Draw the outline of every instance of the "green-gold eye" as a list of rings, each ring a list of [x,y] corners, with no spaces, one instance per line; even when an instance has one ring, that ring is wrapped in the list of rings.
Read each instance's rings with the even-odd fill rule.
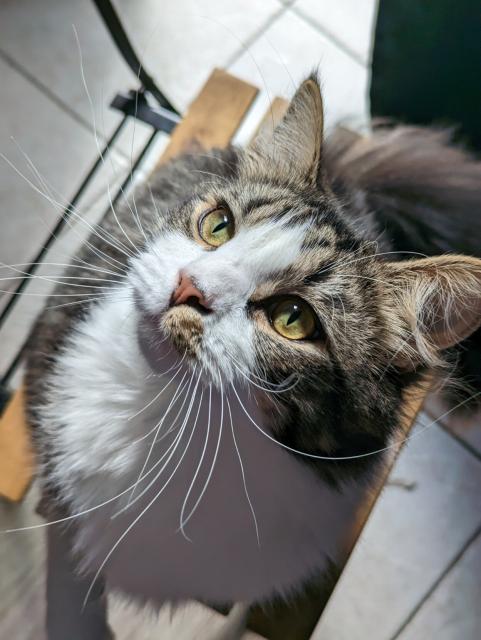
[[[234,220],[232,215],[226,208],[219,208],[206,213],[200,218],[199,225],[199,233],[202,239],[208,244],[214,247],[218,247],[230,240],[234,234]]]
[[[276,331],[285,338],[292,340],[300,340],[313,338],[317,331],[317,323],[315,314],[308,304],[297,298],[285,298],[278,302],[271,308],[270,315],[271,324]]]

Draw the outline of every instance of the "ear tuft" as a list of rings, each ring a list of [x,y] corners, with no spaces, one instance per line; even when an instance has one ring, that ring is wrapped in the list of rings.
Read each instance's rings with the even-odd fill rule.
[[[457,255],[446,255],[416,260],[386,264],[389,273],[396,313],[411,334],[411,338],[405,336],[407,351],[414,348],[426,365],[440,365],[439,352],[451,347],[468,337],[481,326],[481,259]]]
[[[314,184],[318,181],[321,170],[321,159],[323,135],[323,106],[319,83],[316,76],[312,75],[302,83],[294,96],[284,117],[271,136],[263,137],[255,141],[250,151],[267,168],[306,181],[310,184]]]

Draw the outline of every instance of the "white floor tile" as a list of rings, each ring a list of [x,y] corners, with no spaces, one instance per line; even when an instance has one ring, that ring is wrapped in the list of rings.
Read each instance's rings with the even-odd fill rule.
[[[438,427],[432,426],[415,436],[402,453],[391,476],[391,486],[387,486],[368,523],[314,635],[315,640],[365,640],[389,640],[481,522],[481,464]],[[430,420],[423,415],[424,424],[430,424]],[[416,638],[438,637],[421,635]]]
[[[445,426],[456,436],[465,442],[481,455],[481,409],[478,408],[476,411],[469,413],[455,412],[451,411],[451,407],[445,402],[440,394],[432,394],[427,405],[427,410],[434,419],[439,419],[441,423]]]
[[[72,25],[74,25],[80,41],[85,77],[95,107],[96,125],[100,131],[111,129],[113,115],[106,106],[115,93],[136,86],[136,80],[117,52],[92,2],[79,2],[75,0],[8,0],[0,4],[0,46],[92,125],[92,117],[89,102],[81,77],[79,55]],[[137,51],[149,72],[157,79],[162,90],[182,111],[189,104],[215,66],[223,66],[262,25],[282,8],[277,0],[164,0],[121,0],[115,4]]]
[[[298,84],[304,78],[314,69],[319,67],[324,94],[326,127],[332,126],[335,122],[343,121],[354,126],[365,123],[368,117],[367,96],[368,73],[365,67],[357,62],[294,13],[288,10],[277,20],[268,29],[230,68],[231,72],[257,85],[271,96],[279,95],[290,97]]]
[[[59,210],[34,189],[42,190],[32,169],[12,139],[13,137],[29,157],[42,176],[58,191],[57,198],[64,201],[72,196],[82,177],[97,155],[93,137],[35,88],[0,60],[0,73],[2,89],[0,96],[0,152],[34,184],[35,188],[28,185],[4,159],[0,158],[0,216],[1,224],[0,247],[0,262],[10,264],[27,262],[44,242],[59,216]],[[6,282],[0,288],[5,289]]]
[[[77,204],[76,211],[61,234],[56,236],[56,240],[44,258],[44,264],[37,269],[35,278],[30,280],[22,295],[18,299],[7,320],[0,330],[0,377],[5,373],[26,339],[37,316],[44,306],[47,297],[55,286],[55,281],[65,270],[64,265],[69,264],[70,260],[93,230],[93,225],[97,224],[110,206],[109,195],[114,198],[123,180],[129,175],[130,161],[115,150],[107,159]],[[136,176],[137,182],[148,170],[148,162],[153,160],[157,161],[167,141],[165,136],[159,135],[154,145]],[[130,140],[138,135],[138,125],[134,128],[133,123],[129,123],[121,135],[125,147]],[[0,268],[0,277],[11,277],[17,275],[14,269]],[[21,246],[21,236],[13,236],[12,243],[19,253]],[[35,237],[37,220],[31,220],[30,236]],[[5,294],[3,303],[10,297]],[[0,299],[0,312],[2,309],[2,299]],[[3,244],[0,239],[0,251]]]
[[[297,0],[294,5],[295,10],[318,25],[324,31],[330,35],[356,57],[365,62],[369,60],[370,56],[372,33],[376,16],[378,0]]]
[[[413,619],[399,636],[397,640],[414,640],[425,639],[448,640],[479,640],[481,627],[481,563],[481,536],[477,537],[462,557],[416,614]]]

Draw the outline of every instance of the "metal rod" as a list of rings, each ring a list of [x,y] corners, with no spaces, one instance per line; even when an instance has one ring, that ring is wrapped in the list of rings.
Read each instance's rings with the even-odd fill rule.
[[[18,295],[22,293],[26,286],[30,277],[38,270],[40,263],[69,220],[77,203],[91,180],[98,170],[103,160],[110,151],[111,147],[118,137],[123,129],[128,119],[128,115],[125,115],[103,148],[98,158],[87,173],[75,195],[66,207],[47,240],[24,272],[24,275],[18,277],[22,279],[17,287],[6,294],[11,296],[0,315],[0,329],[1,329],[17,300]]]
[[[119,200],[133,180],[134,174],[139,167],[158,134],[158,132],[154,131],[146,143],[130,170],[114,198],[112,204],[115,207]],[[10,380],[23,357],[26,344],[28,337],[23,344],[10,364],[0,383],[0,388],[2,387],[6,389]],[[107,214],[111,209],[110,204],[105,214]]]
[[[110,0],[93,0],[112,38],[123,58],[137,78],[142,84],[155,98],[161,107],[163,107],[177,114],[178,112],[160,90],[151,76],[146,71],[134,49],[118,16]]]

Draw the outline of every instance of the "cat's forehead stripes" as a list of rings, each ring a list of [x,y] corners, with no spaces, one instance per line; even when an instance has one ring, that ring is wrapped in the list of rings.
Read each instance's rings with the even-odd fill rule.
[[[270,221],[260,223],[254,226],[241,227],[232,240],[218,249],[216,253],[219,257],[235,261],[239,268],[248,270],[252,278],[261,278],[273,273],[286,270],[297,262],[302,254],[305,239],[308,228],[308,224],[294,225],[287,225]]]

